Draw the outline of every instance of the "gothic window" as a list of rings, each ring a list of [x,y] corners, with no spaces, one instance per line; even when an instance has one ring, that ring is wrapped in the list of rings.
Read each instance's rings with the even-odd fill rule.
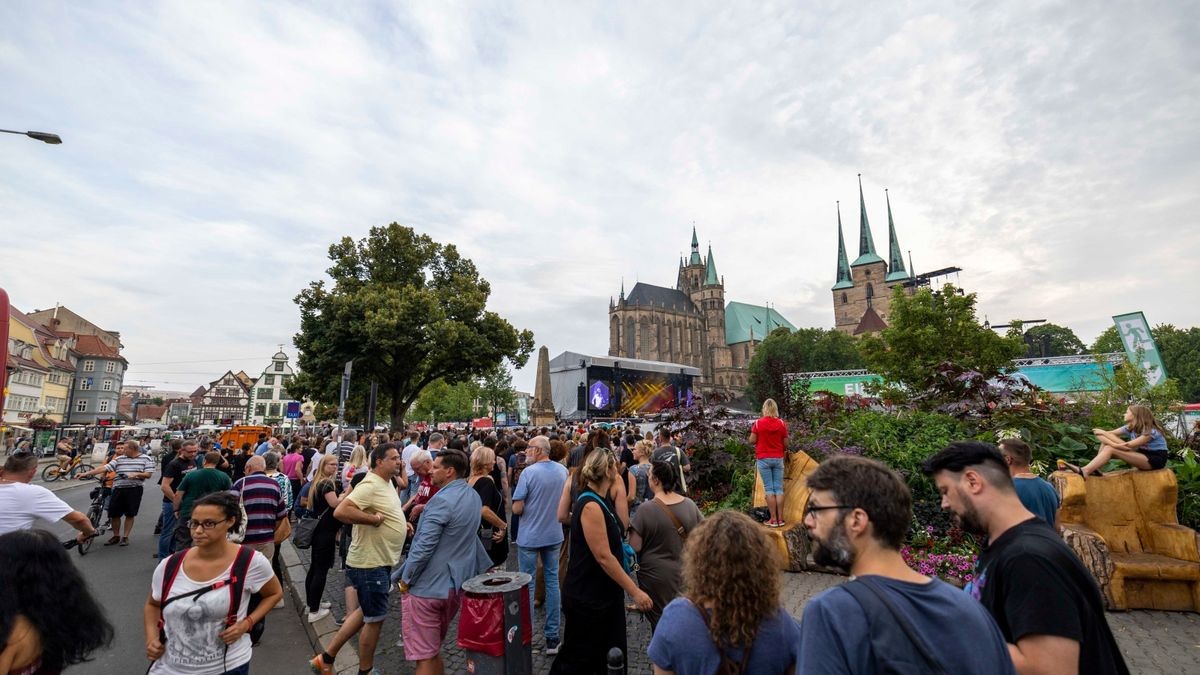
[[[864,269],[865,275],[867,277],[871,276],[871,271],[870,269],[866,269],[865,271]]]
[[[848,302],[848,297],[847,293],[843,292],[841,296],[841,300],[843,304],[847,304]]]
[[[620,335],[620,319],[614,315],[611,320],[610,325],[610,350],[615,354],[619,354],[621,344]]]
[[[625,327],[625,339],[626,343],[624,355],[631,358],[635,357],[636,345],[636,340],[635,323],[633,317],[627,317]]]
[[[635,358],[647,358],[651,347],[651,338],[649,321],[644,316],[639,323],[639,353],[635,355]]]

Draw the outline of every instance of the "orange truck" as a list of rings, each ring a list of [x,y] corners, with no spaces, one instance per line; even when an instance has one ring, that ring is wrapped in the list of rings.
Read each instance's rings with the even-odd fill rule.
[[[244,425],[238,425],[222,432],[218,440],[224,448],[238,449],[248,442],[252,451],[258,446],[260,434],[270,436],[273,431],[272,427],[266,426]]]

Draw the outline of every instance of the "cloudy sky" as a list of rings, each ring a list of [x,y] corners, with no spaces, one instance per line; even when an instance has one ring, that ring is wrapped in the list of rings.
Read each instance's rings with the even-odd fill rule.
[[[395,220],[463,249],[494,287],[490,305],[552,351],[607,352],[607,305],[622,280],[671,285],[694,222],[704,248],[710,242],[730,300],[773,304],[797,326],[831,327],[838,199],[852,248],[858,224],[856,174],[861,172],[877,248],[888,246],[883,188],[889,188],[900,242],[921,272],[953,265],[991,322],[1044,318],[1072,327],[1088,342],[1119,313],[1144,309],[1151,323],[1200,324],[1196,262],[1200,257],[1200,4],[1179,2],[1103,3],[746,2],[573,3],[63,3],[18,0],[0,3],[0,128],[58,132],[61,147],[0,135],[0,282],[20,310],[61,303],[122,335],[131,369],[126,382],[189,390],[232,367],[258,372],[299,327],[295,293],[324,272],[329,243]],[[532,388],[533,364],[515,377],[518,388]]]

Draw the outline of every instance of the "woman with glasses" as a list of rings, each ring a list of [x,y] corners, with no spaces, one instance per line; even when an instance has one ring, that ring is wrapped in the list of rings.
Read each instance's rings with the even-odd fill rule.
[[[194,545],[160,562],[154,572],[150,594],[143,609],[147,656],[154,662],[148,672],[152,675],[188,675],[194,673],[248,675],[252,649],[249,632],[282,598],[283,592],[268,559],[249,548],[249,562],[243,575],[240,597],[231,598],[237,558],[244,547],[228,540],[228,533],[240,525],[241,516],[238,496],[228,491],[205,495],[194,503],[188,526]],[[263,599],[251,613],[248,608],[250,596],[259,592]],[[171,566],[176,570],[173,578],[168,578],[167,571]]]

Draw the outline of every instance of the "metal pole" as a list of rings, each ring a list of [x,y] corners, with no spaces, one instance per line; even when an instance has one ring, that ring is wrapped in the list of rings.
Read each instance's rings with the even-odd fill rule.
[[[344,427],[345,421],[345,405],[348,394],[353,362],[352,360],[346,362],[344,368],[341,385],[338,412],[338,431],[341,432]]]
[[[369,396],[367,415],[367,430],[369,434],[374,431],[376,422],[377,385],[376,380],[371,381]]]

